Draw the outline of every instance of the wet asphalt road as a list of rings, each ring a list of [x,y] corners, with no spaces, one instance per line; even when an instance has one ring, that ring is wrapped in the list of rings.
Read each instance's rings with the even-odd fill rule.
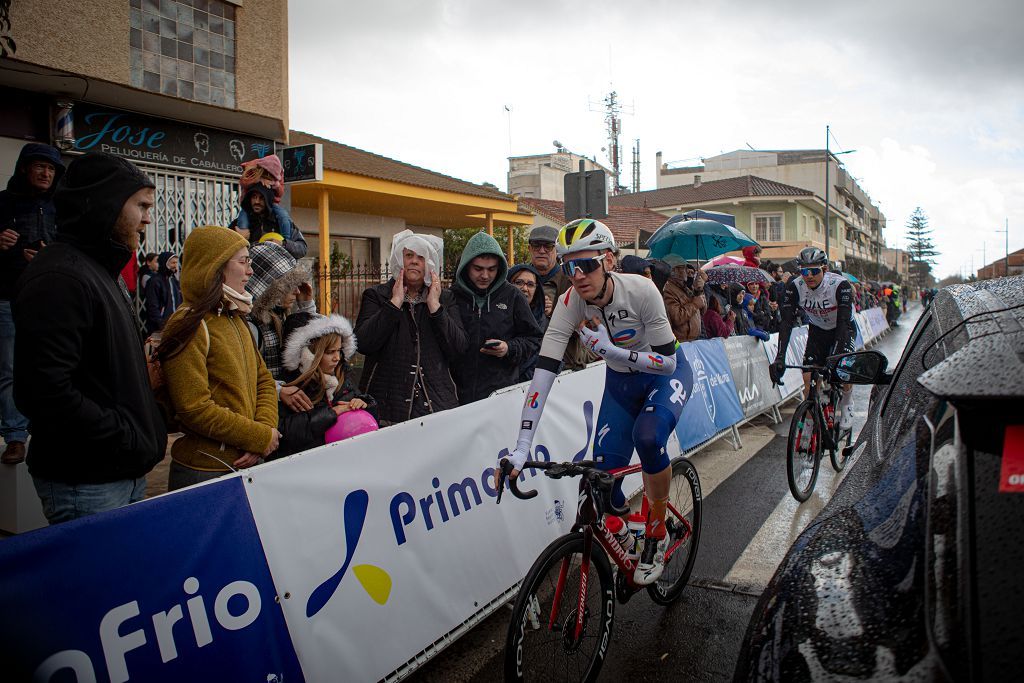
[[[801,506],[790,496],[785,475],[785,451],[790,415],[797,402],[791,400],[783,411],[783,422],[775,425],[764,415],[742,429],[744,448],[738,453],[724,439],[691,457],[701,476],[704,493],[702,537],[690,584],[676,603],[667,609],[656,605],[640,592],[627,605],[617,605],[611,645],[599,680],[641,680],[647,683],[666,681],[731,681],[750,617],[761,594],[790,544],[828,501],[845,473],[834,474],[826,456],[812,497]],[[407,679],[419,683],[438,681],[500,681],[504,639],[511,610],[502,608]],[[922,309],[915,307],[902,317],[899,325],[871,347],[886,354],[892,368],[898,360]],[[855,387],[855,435],[866,421],[870,386]]]

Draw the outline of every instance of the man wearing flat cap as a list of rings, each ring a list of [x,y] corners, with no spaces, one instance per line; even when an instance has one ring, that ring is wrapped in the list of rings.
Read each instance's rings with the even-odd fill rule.
[[[552,304],[545,309],[549,317],[559,297],[571,288],[572,283],[559,266],[556,248],[558,229],[545,225],[533,227],[528,236],[530,264],[539,274],[539,283],[543,290],[546,301]],[[588,363],[598,359],[581,345],[577,338],[573,337],[568,344],[563,360],[563,369],[582,369]]]
[[[32,425],[26,462],[49,523],[55,524],[126,505],[144,499],[147,473],[165,456],[167,430],[151,389],[136,314],[120,272],[135,255],[155,201],[153,181],[130,162],[110,154],[92,153],[72,161],[53,195],[57,213],[57,241],[38,253],[21,277],[13,307],[16,332],[15,357],[15,401]]]

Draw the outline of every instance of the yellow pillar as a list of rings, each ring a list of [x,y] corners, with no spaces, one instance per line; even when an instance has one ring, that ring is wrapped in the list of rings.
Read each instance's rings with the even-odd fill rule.
[[[509,266],[513,265],[515,257],[514,234],[515,226],[510,224],[508,227],[507,261]]]
[[[493,213],[486,213],[486,226],[488,235],[493,236],[494,232],[493,219]]]
[[[318,312],[324,315],[332,313],[331,304],[330,257],[330,200],[328,188],[321,188],[318,198],[319,220],[320,225],[319,240],[319,255],[320,267]]]

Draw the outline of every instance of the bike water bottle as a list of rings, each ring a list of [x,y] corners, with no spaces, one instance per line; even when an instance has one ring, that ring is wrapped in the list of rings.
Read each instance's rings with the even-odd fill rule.
[[[646,524],[646,516],[641,512],[635,512],[629,515],[627,525],[629,533],[634,540],[634,544],[630,556],[632,558],[638,557],[644,543]]]
[[[626,524],[621,518],[613,515],[608,515],[605,520],[605,525],[622,547],[626,555],[629,556],[634,547],[635,539]]]

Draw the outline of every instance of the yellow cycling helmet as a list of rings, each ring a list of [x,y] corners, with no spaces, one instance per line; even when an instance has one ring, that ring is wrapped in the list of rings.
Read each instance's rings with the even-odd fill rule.
[[[556,250],[559,256],[564,257],[578,252],[594,250],[600,251],[605,250],[615,251],[616,247],[614,237],[610,229],[603,223],[597,220],[585,218],[572,221],[561,228],[556,239]]]

